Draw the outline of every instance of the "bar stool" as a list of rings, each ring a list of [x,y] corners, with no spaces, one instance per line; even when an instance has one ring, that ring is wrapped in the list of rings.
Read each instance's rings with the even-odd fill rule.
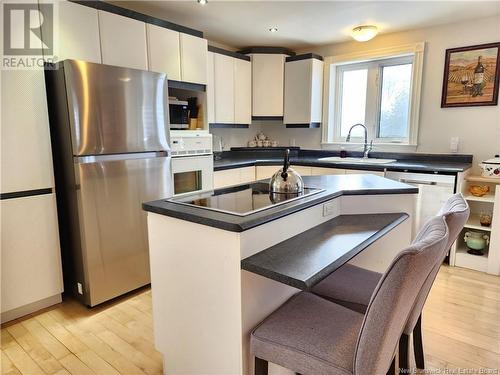
[[[437,216],[443,216],[449,229],[449,239],[448,243],[425,282],[418,296],[400,339],[399,352],[399,365],[401,372],[408,373],[404,370],[409,369],[409,338],[413,332],[413,343],[416,367],[423,370],[425,366],[421,325],[421,313],[428,295],[446,254],[458,236],[469,216],[470,210],[468,204],[461,194],[455,194],[444,204]],[[358,312],[365,313],[372,293],[383,274],[378,273],[348,264],[346,264],[319,283],[312,289],[313,293]],[[422,234],[421,230],[414,241],[418,241]]]
[[[255,375],[267,375],[267,362],[272,362],[304,375],[329,375],[368,374],[377,375],[386,374],[389,369],[394,370],[393,362],[398,341],[416,299],[424,283],[448,242],[448,229],[443,217],[436,217],[424,225],[420,239],[398,254],[382,277],[374,291],[364,315],[308,292],[300,292],[290,299],[255,328],[251,336],[251,351],[255,358]]]

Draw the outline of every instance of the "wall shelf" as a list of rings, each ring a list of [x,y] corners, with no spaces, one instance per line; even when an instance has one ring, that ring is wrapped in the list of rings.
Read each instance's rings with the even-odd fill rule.
[[[479,182],[496,184],[500,184],[500,178],[491,178],[479,176],[467,176],[466,179],[466,181],[471,182]]]
[[[479,214],[471,213],[471,214],[468,221],[467,222],[464,227],[466,228],[479,230],[491,232],[492,228],[491,225],[487,227],[481,225],[479,219]]]
[[[475,196],[471,194],[465,194],[464,197],[466,200],[471,201],[483,202],[494,203],[495,199],[495,196],[491,194],[488,194],[481,197]]]

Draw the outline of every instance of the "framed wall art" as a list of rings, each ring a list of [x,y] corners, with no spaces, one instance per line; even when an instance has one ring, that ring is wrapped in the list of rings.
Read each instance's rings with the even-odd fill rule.
[[[498,104],[500,60],[500,42],[465,47],[448,49],[446,50],[444,74],[441,107],[489,106]]]

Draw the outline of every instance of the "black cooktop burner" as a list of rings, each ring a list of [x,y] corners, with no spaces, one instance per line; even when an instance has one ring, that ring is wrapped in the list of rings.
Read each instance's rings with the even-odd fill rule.
[[[169,199],[169,202],[198,207],[239,216],[245,216],[286,203],[312,195],[324,191],[324,189],[305,187],[303,192],[299,194],[282,194],[270,193],[268,182],[256,182],[247,184],[233,186],[212,191],[190,195],[182,197],[176,197]]]

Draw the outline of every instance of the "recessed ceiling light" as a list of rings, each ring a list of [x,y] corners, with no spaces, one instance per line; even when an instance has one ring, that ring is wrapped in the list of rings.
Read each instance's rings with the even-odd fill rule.
[[[370,40],[376,36],[378,32],[378,30],[376,26],[370,25],[363,25],[356,27],[353,29],[351,34],[354,39],[358,41],[363,42]]]
[[[269,28],[269,31],[273,33],[277,32],[278,30],[278,28],[276,27],[273,27]]]
[[[197,0],[197,1],[200,5],[204,5],[208,3],[208,0]]]

